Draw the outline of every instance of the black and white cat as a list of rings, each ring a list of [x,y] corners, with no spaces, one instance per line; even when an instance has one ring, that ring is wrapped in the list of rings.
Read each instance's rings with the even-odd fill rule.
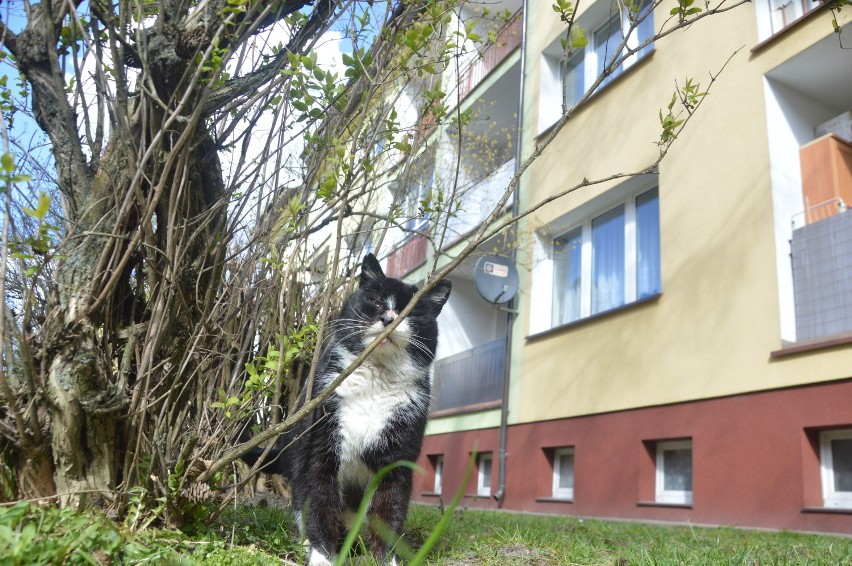
[[[279,439],[266,470],[283,474],[290,480],[293,505],[302,534],[309,542],[309,565],[329,564],[335,559],[346,532],[347,516],[357,510],[366,488],[377,471],[389,464],[402,460],[416,461],[421,449],[431,395],[431,371],[438,339],[437,317],[451,293],[451,282],[442,280],[418,302],[414,309],[321,406]],[[370,253],[363,260],[358,288],[346,301],[338,318],[330,323],[330,335],[319,361],[311,397],[323,390],[395,319],[417,290],[415,286],[385,276],[377,259]],[[412,470],[399,466],[384,477],[370,504],[368,519],[378,520],[399,537],[406,517],[412,486]],[[387,542],[371,529],[367,545],[379,560],[390,560]],[[262,450],[256,449],[244,458],[249,463],[256,461]]]

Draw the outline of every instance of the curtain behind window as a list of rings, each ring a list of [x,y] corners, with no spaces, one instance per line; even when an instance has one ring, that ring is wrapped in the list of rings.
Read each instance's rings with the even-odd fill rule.
[[[636,201],[637,243],[637,300],[661,293],[660,256],[660,230],[658,190],[656,188],[637,197]]]
[[[592,314],[603,312],[624,305],[625,290],[625,225],[624,204],[594,219],[592,225]]]

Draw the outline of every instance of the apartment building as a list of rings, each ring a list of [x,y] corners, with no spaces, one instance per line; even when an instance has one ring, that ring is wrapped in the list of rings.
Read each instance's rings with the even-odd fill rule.
[[[583,181],[648,170],[659,157],[660,113],[688,78],[711,90],[665,158],[651,172],[583,186],[533,213],[519,235],[493,239],[481,252],[519,256],[520,291],[513,304],[491,305],[477,295],[472,278],[474,256],[452,275],[454,291],[442,319],[434,404],[414,491],[415,501],[445,504],[462,488],[465,506],[594,517],[830,532],[852,534],[852,213],[845,210],[852,201],[852,20],[844,9],[834,32],[831,11],[811,0],[756,0],[636,50],[588,100],[523,176],[514,206],[522,211]],[[518,164],[544,140],[560,117],[563,96],[570,106],[586,92],[631,21],[608,0],[581,4],[579,19],[589,41],[564,66],[560,59],[565,27],[548,3],[514,0],[494,7],[516,15],[493,30],[499,42],[444,80],[462,110],[485,117],[467,140],[490,140],[493,146],[484,162],[448,167],[437,140],[423,161],[423,175],[408,189],[414,198],[453,171],[462,207],[451,217],[437,248],[417,233],[401,238],[386,257],[388,272],[415,281],[422,280],[437,254],[439,264],[456,255],[494,206]],[[662,4],[632,31],[627,45],[637,47],[669,23],[671,4]],[[453,147],[451,127],[439,127],[427,134]],[[413,220],[423,231],[443,218],[438,214]]]

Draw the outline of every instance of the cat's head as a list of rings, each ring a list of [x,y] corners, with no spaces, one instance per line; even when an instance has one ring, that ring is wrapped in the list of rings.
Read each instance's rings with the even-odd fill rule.
[[[363,330],[361,337],[362,346],[366,346],[400,315],[418,289],[414,286],[394,278],[387,277],[373,254],[368,254],[363,260],[358,288],[348,301],[341,316],[341,320],[358,321]],[[423,296],[407,318],[400,323],[393,332],[374,352],[381,355],[407,348],[418,358],[424,356],[427,363],[433,358],[437,340],[437,325],[436,318],[447,301],[451,291],[451,282],[442,280]]]

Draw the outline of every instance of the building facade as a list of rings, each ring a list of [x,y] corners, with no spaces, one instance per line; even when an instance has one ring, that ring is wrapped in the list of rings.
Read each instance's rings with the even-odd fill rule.
[[[502,141],[485,166],[470,165],[463,203],[438,251],[415,236],[402,239],[386,258],[389,272],[416,281],[422,279],[437,254],[437,263],[450,261],[492,209],[515,170],[547,138],[567,106],[582,98],[627,32],[630,53],[523,174],[514,205],[522,212],[572,187],[577,188],[531,214],[512,237],[496,238],[482,251],[517,256],[521,286],[512,310],[485,303],[474,290],[471,260],[453,274],[454,291],[441,320],[442,342],[435,377],[435,400],[414,491],[415,501],[445,504],[462,488],[467,506],[595,517],[831,532],[852,534],[852,212],[845,211],[852,199],[852,59],[842,47],[852,45],[850,13],[837,14],[840,32],[833,31],[831,12],[818,2],[761,0],[703,20],[651,43],[647,40],[672,24],[664,3],[636,24],[606,0],[582,6],[578,19],[588,41],[566,63],[560,53],[565,27],[548,3],[503,2],[514,16],[496,29],[498,45],[456,75],[460,107],[496,117],[476,135]],[[676,89],[696,82],[704,89],[713,87],[660,164],[660,117]],[[440,156],[432,156],[428,185],[446,172]]]

